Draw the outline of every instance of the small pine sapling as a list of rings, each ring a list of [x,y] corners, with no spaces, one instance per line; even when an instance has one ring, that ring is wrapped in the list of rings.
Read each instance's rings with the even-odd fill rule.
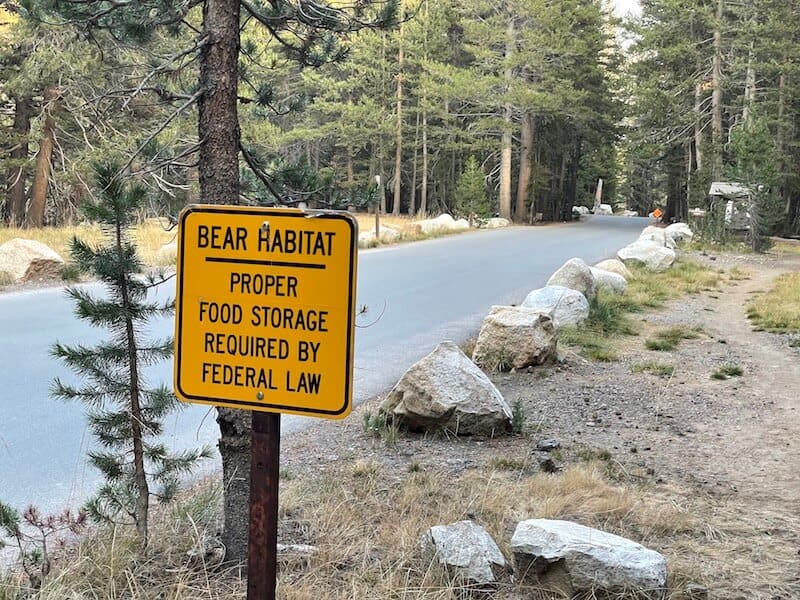
[[[9,505],[0,501],[0,531],[14,542],[18,549],[20,563],[32,589],[40,590],[51,570],[50,548],[53,543],[58,544],[62,542],[62,538],[52,539],[53,537],[69,533],[77,535],[83,530],[86,520],[86,513],[82,511],[74,514],[68,509],[59,514],[43,515],[36,506],[31,505],[21,514]],[[6,544],[0,537],[0,550]]]
[[[151,494],[164,503],[174,496],[181,475],[189,472],[199,459],[210,456],[209,447],[172,454],[158,439],[164,418],[181,406],[170,389],[163,385],[148,388],[142,368],[173,357],[173,339],[148,340],[141,334],[144,327],[151,319],[171,316],[174,311],[174,301],[159,301],[148,298],[148,291],[167,280],[163,275],[142,277],[143,265],[128,233],[146,196],[143,187],[124,184],[118,176],[118,164],[104,163],[96,166],[96,182],[100,192],[97,202],[88,202],[84,209],[88,219],[101,225],[106,237],[105,244],[93,247],[74,237],[71,243],[71,257],[78,267],[104,284],[106,295],[95,297],[86,288],[72,287],[66,291],[74,302],[76,316],[109,333],[108,340],[94,346],[54,344],[51,352],[85,380],[84,385],[74,386],[55,379],[51,395],[62,400],[79,401],[85,406],[90,428],[99,446],[89,452],[90,463],[100,470],[106,480],[97,493],[85,506],[89,516],[96,521],[134,524],[142,548],[147,546],[148,517]]]

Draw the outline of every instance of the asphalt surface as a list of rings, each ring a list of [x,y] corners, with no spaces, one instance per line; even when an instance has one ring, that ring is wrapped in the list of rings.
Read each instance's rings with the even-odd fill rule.
[[[354,382],[356,404],[390,388],[407,368],[445,339],[460,342],[474,335],[491,304],[519,303],[530,290],[543,286],[554,270],[575,255],[591,263],[613,256],[618,249],[637,238],[649,219],[596,216],[577,223],[475,232],[361,252],[359,256],[357,306],[367,308],[357,321]],[[48,393],[55,376],[77,384],[76,378],[48,352],[54,342],[92,344],[104,336],[73,316],[73,307],[60,287],[0,295],[0,489],[0,500],[20,508],[32,503],[50,511],[80,504],[97,486],[99,474],[85,463],[91,440],[81,405],[53,400]],[[175,449],[215,444],[218,436],[213,409],[195,404],[168,419],[165,441]],[[172,365],[166,363],[147,369],[148,381],[172,382]],[[311,422],[308,418],[283,416],[283,432],[288,435]],[[172,319],[152,323],[150,329],[158,338],[172,334]],[[174,284],[168,285],[158,293],[166,297],[174,294]],[[89,290],[100,292],[99,285],[88,285]],[[216,464],[207,464],[205,470],[215,469]]]

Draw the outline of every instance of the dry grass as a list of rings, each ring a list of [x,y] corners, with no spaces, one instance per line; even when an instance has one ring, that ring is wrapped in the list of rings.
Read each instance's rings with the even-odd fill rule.
[[[77,226],[49,227],[37,229],[25,229],[0,227],[0,244],[14,238],[34,239],[47,245],[69,262],[69,246],[72,238],[76,236],[92,245],[103,241],[103,234],[99,226],[92,224],[82,224]],[[177,236],[176,230],[166,231],[166,222],[156,219],[149,219],[133,229],[132,236],[137,245],[139,254],[144,264],[150,267],[164,267],[174,265],[174,254],[160,255],[159,251],[163,245],[175,241]],[[380,220],[381,227],[391,227],[399,232],[398,242],[417,241],[461,232],[443,231],[423,234],[419,229],[416,217],[381,215]],[[359,213],[355,215],[359,226],[359,231],[368,231],[375,228],[375,215]],[[361,247],[375,247],[388,243],[374,241]],[[0,280],[0,286],[5,284]]]
[[[747,313],[756,328],[774,332],[795,332],[800,331],[800,273],[788,273],[780,276],[775,280],[773,288],[767,292],[756,296],[750,301],[747,307]]]
[[[566,519],[622,535],[665,553],[669,562],[669,600],[680,600],[683,585],[689,581],[709,582],[716,598],[768,598],[767,589],[784,598],[794,598],[785,578],[794,565],[778,563],[771,557],[787,555],[779,537],[773,539],[764,532],[798,530],[798,520],[783,513],[742,514],[740,505],[685,489],[638,487],[612,457],[572,465],[559,474],[536,473],[529,465],[530,440],[521,436],[486,454],[484,463],[460,472],[424,460],[412,469],[389,448],[365,458],[359,452],[343,450],[336,462],[301,466],[280,484],[280,542],[313,544],[319,551],[306,563],[282,564],[279,575],[279,597],[283,600],[358,599],[457,600],[463,591],[420,551],[419,539],[430,526],[471,519],[486,528],[509,558],[511,535],[518,521],[533,518]],[[176,508],[161,511],[154,520],[151,549],[145,557],[137,554],[130,530],[96,530],[57,564],[39,600],[90,598],[120,600],[177,600],[245,598],[245,586],[239,572],[187,566],[185,552],[218,527],[219,486],[207,483],[194,489]],[[562,596],[506,579],[492,596],[495,600],[556,599]],[[0,599],[18,598],[22,583],[17,578],[0,579]]]
[[[45,244],[57,252],[68,262],[70,254],[69,248],[72,237],[77,237],[91,244],[100,244],[103,240],[103,233],[100,227],[94,224],[82,224],[77,226],[49,227],[37,229],[25,229],[0,227],[0,244],[14,238],[21,238],[32,239]],[[161,246],[175,240],[175,231],[165,231],[164,224],[160,220],[151,219],[133,229],[132,236],[137,245],[140,256],[145,264],[149,266],[167,266],[159,263],[158,254]]]
[[[800,254],[800,240],[776,240],[770,250],[770,253],[789,254]]]
[[[389,227],[395,229],[399,235],[395,241],[387,241],[381,234],[382,241],[374,239],[367,243],[359,243],[360,248],[372,248],[392,243],[417,241],[456,234],[465,232],[460,230],[440,230],[427,233],[422,232],[418,225],[418,221],[427,217],[423,215],[413,217],[403,216],[380,215],[380,228]],[[358,222],[360,232],[375,230],[375,214],[356,213],[355,216]]]
[[[533,518],[555,518],[572,520],[654,544],[661,535],[697,529],[691,518],[676,506],[649,500],[643,492],[613,483],[606,478],[607,464],[596,462],[583,463],[558,474],[521,475],[518,471],[496,468],[497,461],[489,461],[485,467],[456,474],[431,467],[408,471],[382,466],[379,460],[362,460],[354,457],[323,473],[306,473],[281,484],[281,543],[313,543],[319,550],[307,566],[284,566],[279,577],[279,596],[286,600],[415,598],[433,600],[456,599],[459,585],[451,581],[420,552],[419,541],[425,530],[434,525],[471,518],[486,528],[510,558],[510,536],[518,521]],[[70,598],[141,599],[243,598],[244,586],[237,574],[187,566],[184,553],[215,528],[219,497],[214,486],[204,486],[176,509],[164,511],[155,519],[152,545],[146,557],[137,554],[130,530],[96,530],[59,563],[38,598],[44,600]],[[14,578],[0,581],[0,598],[15,598],[22,582]],[[519,598],[520,587],[508,581],[502,584],[496,599]],[[543,591],[530,590],[525,598],[548,597]]]

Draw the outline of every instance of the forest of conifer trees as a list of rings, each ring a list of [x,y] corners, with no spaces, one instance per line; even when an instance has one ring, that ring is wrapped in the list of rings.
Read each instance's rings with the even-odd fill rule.
[[[769,0],[642,0],[640,16],[622,21],[614,18],[611,5],[599,0],[478,0],[467,3],[444,0],[361,3],[329,10],[324,3],[147,1],[118,10],[124,3],[66,0],[4,2],[0,22],[2,127],[0,169],[6,181],[0,207],[5,224],[34,227],[74,221],[89,192],[92,166],[99,158],[113,157],[150,192],[145,216],[173,215],[187,202],[220,200],[201,197],[198,171],[204,141],[198,132],[198,105],[208,104],[208,74],[200,74],[214,36],[203,28],[203,13],[217,4],[237,4],[239,17],[239,53],[220,69],[235,70],[239,130],[240,202],[366,209],[372,207],[393,214],[459,210],[458,185],[474,159],[485,180],[484,190],[492,212],[521,221],[567,219],[574,204],[593,205],[598,179],[603,179],[603,201],[646,214],[660,205],[667,219],[686,219],[690,207],[708,208],[708,191],[712,181],[733,181],[762,190],[770,232],[797,234],[800,230],[800,181],[797,176],[798,36],[800,13],[794,4]]]

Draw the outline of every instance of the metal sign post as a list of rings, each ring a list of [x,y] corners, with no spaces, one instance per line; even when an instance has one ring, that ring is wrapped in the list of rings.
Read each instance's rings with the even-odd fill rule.
[[[248,600],[275,600],[281,412],[341,420],[351,410],[354,336],[357,245],[357,223],[351,215],[341,212],[214,205],[185,207],[179,218],[177,267],[174,388],[177,396],[184,401],[253,411],[248,559]]]
[[[275,600],[277,573],[277,546],[280,436],[281,414],[253,411],[252,416],[252,431],[248,557],[248,577],[247,600]]]

